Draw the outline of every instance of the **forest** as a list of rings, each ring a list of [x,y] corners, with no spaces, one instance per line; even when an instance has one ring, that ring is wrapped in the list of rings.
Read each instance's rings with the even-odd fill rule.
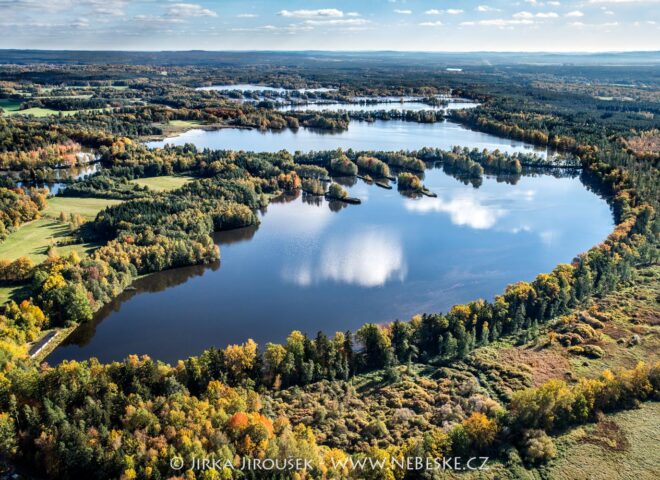
[[[151,66],[140,62],[103,69],[91,64],[0,67],[0,98],[25,100],[28,91],[43,92],[44,86],[78,86],[95,96],[83,102],[66,98],[26,100],[25,109],[37,106],[76,113],[43,117],[0,114],[0,220],[0,243],[24,224],[38,219],[56,198],[122,200],[71,224],[76,235],[99,246],[88,255],[49,248],[46,261],[0,260],[0,285],[13,289],[0,317],[0,455],[9,471],[50,478],[240,478],[236,469],[172,471],[171,458],[217,457],[235,463],[242,458],[310,458],[314,467],[295,473],[296,478],[431,478],[388,464],[374,471],[354,471],[340,461],[347,458],[398,459],[409,457],[490,457],[495,478],[523,478],[519,472],[545,472],[559,461],[564,434],[577,426],[602,423],[602,416],[660,401],[660,360],[657,348],[658,179],[657,120],[660,99],[640,87],[640,100],[608,103],[606,108],[583,92],[570,68],[491,70],[455,77],[429,69],[402,79],[399,69],[379,64],[382,79],[367,85],[359,70],[271,67],[256,75],[251,68],[173,66],[165,79]],[[105,364],[95,359],[53,365],[32,360],[29,349],[46,333],[85,323],[140,276],[177,267],[213,263],[221,256],[210,234],[257,224],[257,211],[285,191],[349,200],[335,177],[360,177],[386,182],[395,181],[401,193],[425,193],[424,170],[435,167],[476,187],[486,175],[515,178],[538,169],[579,172],[611,204],[617,225],[603,242],[529,281],[514,282],[492,299],[475,299],[442,312],[430,312],[387,324],[367,323],[355,331],[309,334],[295,329],[284,342],[259,345],[252,341],[210,349],[171,365],[143,356]],[[162,136],[178,121],[211,128],[316,129],[340,130],[365,117],[344,113],[280,112],[268,104],[244,102],[193,87],[223,78],[295,87],[339,86],[333,97],[456,94],[482,102],[476,109],[448,111],[449,118],[473,129],[556,149],[556,157],[463,148],[387,152],[344,150],[270,153],[201,149],[191,145],[150,149],[142,140]],[[102,170],[68,182],[56,197],[30,185],[78,162],[80,148],[93,149]],[[505,361],[499,355],[535,355],[575,365],[563,375],[540,376],[525,362]],[[184,174],[191,180],[172,190],[154,191],[134,180]],[[411,122],[443,121],[443,117],[412,112],[400,114]],[[586,73],[607,83],[607,74],[585,66]],[[371,118],[397,118],[385,109]],[[647,316],[633,322],[634,310]]]

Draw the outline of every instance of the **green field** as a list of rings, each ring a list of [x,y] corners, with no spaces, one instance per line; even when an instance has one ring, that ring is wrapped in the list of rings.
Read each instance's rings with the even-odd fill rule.
[[[24,110],[16,110],[8,112],[8,114],[13,115],[32,115],[36,117],[44,117],[52,115],[56,115],[61,114],[65,116],[69,116],[74,115],[80,111],[78,110],[64,111],[60,111],[44,108],[29,108]]]
[[[146,186],[151,190],[160,192],[163,191],[168,191],[178,189],[193,179],[192,177],[182,176],[161,176],[157,177],[144,178],[133,180],[132,182],[142,186]]]
[[[0,101],[0,107],[6,115],[31,115],[37,117],[44,117],[61,114],[64,116],[71,116],[81,112],[87,112],[105,110],[103,109],[95,109],[79,110],[61,111],[45,108],[35,107],[22,110],[19,109],[21,102],[5,99]],[[86,98],[90,95],[85,95],[83,96],[75,96],[78,98]]]
[[[118,200],[91,198],[64,197],[53,197],[48,199],[48,205],[44,212],[44,216],[52,218],[57,218],[62,211],[67,215],[71,213],[78,214],[88,220],[95,218],[98,212],[108,206],[115,205],[122,202]]]
[[[179,127],[192,127],[199,126],[203,125],[203,123],[199,121],[193,120],[171,120],[168,125]]]
[[[59,241],[66,240],[70,235],[69,226],[51,218],[43,218],[25,224],[8,236],[6,240],[0,244],[0,258],[11,260],[24,256],[31,258],[36,264],[47,258],[47,252],[49,247]],[[98,246],[94,244],[76,244],[64,246],[57,246],[57,250],[60,255],[65,255],[75,250],[82,255],[88,253]]]
[[[14,232],[10,234],[4,242],[0,243],[0,258],[13,260],[22,256],[26,256],[30,258],[36,263],[43,261],[46,257],[48,248],[56,243],[70,238],[69,226],[57,220],[61,211],[68,215],[72,213],[81,215],[85,220],[92,220],[98,212],[107,206],[121,203],[117,200],[113,200],[93,198],[53,197],[48,200],[48,205],[43,214],[43,218],[24,224]],[[99,245],[93,244],[73,244],[75,245],[57,246],[58,252],[63,255],[75,250],[82,255],[88,253]]]

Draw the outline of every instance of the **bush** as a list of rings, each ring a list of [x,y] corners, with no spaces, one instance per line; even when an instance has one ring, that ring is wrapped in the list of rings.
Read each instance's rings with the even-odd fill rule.
[[[358,166],[367,172],[375,175],[381,177],[390,177],[390,171],[388,165],[384,162],[374,157],[368,156],[359,156],[356,162]]]
[[[553,441],[543,430],[533,429],[535,430],[528,430],[523,433],[523,452],[525,460],[530,463],[543,463],[555,457],[557,453],[557,450]]]
[[[32,260],[26,257],[20,257],[12,262],[5,260],[0,260],[0,282],[22,282],[31,278],[34,267]]]
[[[304,178],[302,182],[302,188],[304,192],[314,195],[323,195],[326,193],[325,184],[321,181],[317,179],[313,178]]]
[[[343,154],[330,160],[330,168],[332,172],[338,175],[353,176],[357,175],[358,171],[358,167],[344,154]]]
[[[334,183],[330,185],[328,192],[328,197],[329,197],[333,199],[343,199],[347,197],[348,195],[347,191],[342,188],[339,184]]]
[[[398,189],[405,191],[421,191],[423,187],[421,182],[419,178],[415,175],[410,173],[405,172],[398,175]]]
[[[584,356],[590,358],[601,358],[605,356],[605,352],[601,347],[594,345],[585,345],[579,346],[572,346],[567,349],[568,352],[572,354]]]

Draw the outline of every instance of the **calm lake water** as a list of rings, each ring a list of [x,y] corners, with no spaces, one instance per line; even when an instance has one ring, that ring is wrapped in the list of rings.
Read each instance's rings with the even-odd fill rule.
[[[409,199],[394,191],[359,182],[348,188],[351,195],[362,199],[362,205],[344,205],[301,196],[279,199],[262,212],[260,226],[215,235],[221,249],[222,263],[163,272],[134,282],[136,291],[127,292],[101,311],[93,322],[83,326],[49,357],[48,362],[96,357],[103,361],[120,360],[133,352],[172,362],[213,346],[220,347],[252,338],[263,347],[267,341],[280,342],[295,328],[314,336],[319,329],[328,332],[355,330],[364,323],[408,319],[415,313],[445,311],[455,304],[482,297],[490,299],[512,281],[531,280],[539,273],[549,271],[559,262],[570,262],[574,256],[602,240],[612,230],[613,220],[607,203],[585,188],[578,178],[521,177],[514,186],[488,177],[478,189],[466,185],[436,169],[427,171],[424,182],[439,198]],[[246,149],[249,135],[254,141],[266,138],[260,132],[206,132],[207,146]],[[385,138],[360,148],[389,148],[393,141]],[[483,135],[483,147],[494,141]],[[327,142],[314,148],[329,148]],[[271,133],[271,139],[285,138]],[[397,148],[411,148],[410,142]],[[269,149],[283,148],[281,143]],[[462,142],[455,137],[451,144]]]
[[[228,128],[210,131],[198,129],[190,130],[180,135],[163,140],[147,143],[151,147],[162,147],[167,144],[180,145],[191,143],[201,148],[244,150],[248,151],[273,152],[285,149],[291,151],[331,150],[336,148],[360,150],[415,150],[426,146],[449,149],[456,145],[512,152],[534,152],[545,154],[545,149],[536,148],[529,144],[467,129],[456,123],[449,121],[427,124],[395,120],[385,121],[378,120],[374,122],[351,121],[347,131],[337,132],[328,132],[303,128],[296,131],[288,129],[280,131],[263,131],[255,129],[242,129]]]
[[[283,88],[252,84],[227,84],[223,85],[216,85],[201,87],[196,90],[205,91],[229,91],[252,92],[261,92],[263,91],[281,93],[290,92],[294,92],[307,93],[305,92],[320,93],[334,91],[334,89],[328,88],[304,88],[292,90]]]
[[[56,181],[51,182],[41,181],[20,181],[16,178],[18,186],[45,188],[49,188],[51,195],[56,195],[68,185],[67,180],[77,180],[93,174],[102,169],[102,164],[96,161],[92,161],[88,163],[65,168],[54,169],[52,173]],[[10,175],[12,172],[2,172],[2,174]]]
[[[363,104],[357,103],[314,103],[287,105],[278,108],[279,111],[320,111],[336,112],[340,111],[353,112],[362,112],[389,111],[393,110],[400,111],[449,110],[473,108],[479,105],[477,103],[465,101],[452,101],[446,106],[434,106],[418,101],[399,101],[393,100],[385,102]]]

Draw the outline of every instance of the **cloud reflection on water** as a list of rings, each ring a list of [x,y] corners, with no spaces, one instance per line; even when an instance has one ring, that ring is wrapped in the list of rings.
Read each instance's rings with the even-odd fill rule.
[[[268,219],[271,223],[284,226],[282,232],[292,236],[319,235],[332,222],[334,213],[331,211],[321,201],[317,207],[319,208],[310,208],[310,204],[299,201],[295,201],[285,204],[270,204],[267,210]]]
[[[435,212],[445,213],[449,214],[452,223],[460,226],[464,225],[476,229],[487,229],[491,228],[496,224],[497,220],[506,214],[508,210],[494,206],[482,204],[475,196],[461,195],[446,201],[440,197],[434,198],[424,197],[414,200],[410,199],[406,200],[404,205],[407,211],[425,214]]]
[[[371,229],[355,234],[349,238],[337,237],[329,239],[322,247],[318,258],[311,261],[306,261],[294,268],[283,272],[283,278],[301,286],[307,286],[324,281],[330,281],[369,288],[381,286],[391,280],[403,281],[407,274],[407,267],[401,241],[394,233]]]

